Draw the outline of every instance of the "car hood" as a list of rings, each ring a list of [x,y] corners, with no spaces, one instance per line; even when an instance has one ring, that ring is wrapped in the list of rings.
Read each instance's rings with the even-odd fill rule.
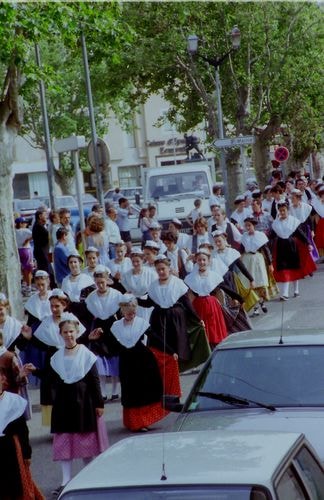
[[[304,434],[317,452],[322,462],[324,462],[324,436],[323,432],[324,422],[324,408],[310,408],[277,409],[277,411],[272,411],[256,408],[251,409],[242,409],[198,411],[181,414],[175,422],[175,430],[187,431],[198,430],[218,430],[235,431],[239,430],[256,431],[275,431],[300,432]]]

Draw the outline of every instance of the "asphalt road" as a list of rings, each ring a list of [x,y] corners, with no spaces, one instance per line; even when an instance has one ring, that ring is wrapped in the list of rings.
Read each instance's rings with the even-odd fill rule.
[[[286,302],[281,302],[277,299],[268,304],[268,313],[252,319],[253,327],[259,329],[283,329],[283,333],[287,328],[308,328],[313,327],[324,328],[324,265],[322,264],[314,275],[305,279],[300,282],[300,297],[291,299]],[[30,389],[30,394],[35,410],[32,419],[29,423],[31,442],[33,450],[32,471],[35,479],[47,498],[51,498],[51,491],[59,486],[61,477],[59,465],[52,461],[51,446],[51,437],[47,428],[41,426],[41,416],[38,405],[39,401],[39,389]],[[110,443],[110,445],[132,434],[122,427],[122,409],[119,401],[106,404],[105,415]],[[153,426],[151,432],[171,429],[172,424],[177,414],[171,414],[162,421]],[[183,398],[187,395],[196,376],[195,374],[181,375]],[[82,462],[77,460],[74,466],[74,474],[82,468]]]

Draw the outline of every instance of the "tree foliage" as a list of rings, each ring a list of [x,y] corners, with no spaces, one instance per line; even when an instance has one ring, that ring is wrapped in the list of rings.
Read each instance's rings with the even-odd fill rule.
[[[204,120],[211,140],[217,134],[214,90],[215,86],[214,69],[199,57],[190,59],[186,50],[186,37],[195,32],[201,39],[200,54],[209,57],[220,56],[230,49],[229,32],[235,23],[239,26],[242,36],[241,48],[222,65],[221,70],[223,107],[226,123],[235,126],[229,133],[240,134],[255,132],[262,147],[266,150],[284,122],[293,139],[293,153],[297,159],[306,157],[309,152],[320,145],[323,110],[323,94],[321,90],[323,82],[323,14],[316,4],[283,2],[185,2],[181,3],[147,2],[141,4],[141,15],[138,15],[138,3],[123,3],[123,18],[133,31],[134,42],[130,51],[121,52],[114,68],[114,73],[108,72],[102,78],[112,97],[120,85],[124,85],[126,102],[131,106],[145,100],[150,93],[161,92],[171,104],[168,119],[176,121],[178,128],[183,131],[193,128]]]

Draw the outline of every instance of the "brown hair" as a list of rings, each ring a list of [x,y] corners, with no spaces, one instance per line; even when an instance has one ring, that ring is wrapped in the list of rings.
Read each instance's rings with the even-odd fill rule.
[[[201,218],[196,219],[196,221],[195,221],[193,226],[196,231],[197,227],[197,226],[201,226],[205,227],[206,231],[208,229],[208,225],[206,219],[203,217],[199,217]]]
[[[104,221],[102,217],[97,215],[93,215],[88,218],[87,223],[88,228],[91,232],[98,233],[102,232],[104,230],[105,224],[104,226]]]

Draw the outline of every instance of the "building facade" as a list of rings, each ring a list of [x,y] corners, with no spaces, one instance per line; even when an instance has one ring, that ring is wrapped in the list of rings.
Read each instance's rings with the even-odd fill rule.
[[[114,115],[110,117],[108,132],[103,138],[109,147],[111,160],[110,169],[110,181],[111,187],[133,187],[142,185],[142,168],[166,166],[183,162],[186,158],[185,139],[182,133],[178,132],[167,120],[159,127],[158,123],[168,110],[168,103],[159,95],[152,95],[131,120],[129,124],[129,131],[125,131]],[[36,192],[40,196],[48,195],[48,181],[45,151],[33,148],[24,138],[18,136],[15,148],[15,160],[13,166],[13,185],[15,198],[28,198],[34,196]],[[199,140],[199,147],[205,153],[206,136],[203,125],[192,132]],[[87,191],[95,188],[96,181],[94,172],[86,177],[85,187]],[[213,154],[208,154],[208,160],[213,161]],[[57,194],[61,194],[57,186]],[[54,163],[58,160],[54,156]]]

